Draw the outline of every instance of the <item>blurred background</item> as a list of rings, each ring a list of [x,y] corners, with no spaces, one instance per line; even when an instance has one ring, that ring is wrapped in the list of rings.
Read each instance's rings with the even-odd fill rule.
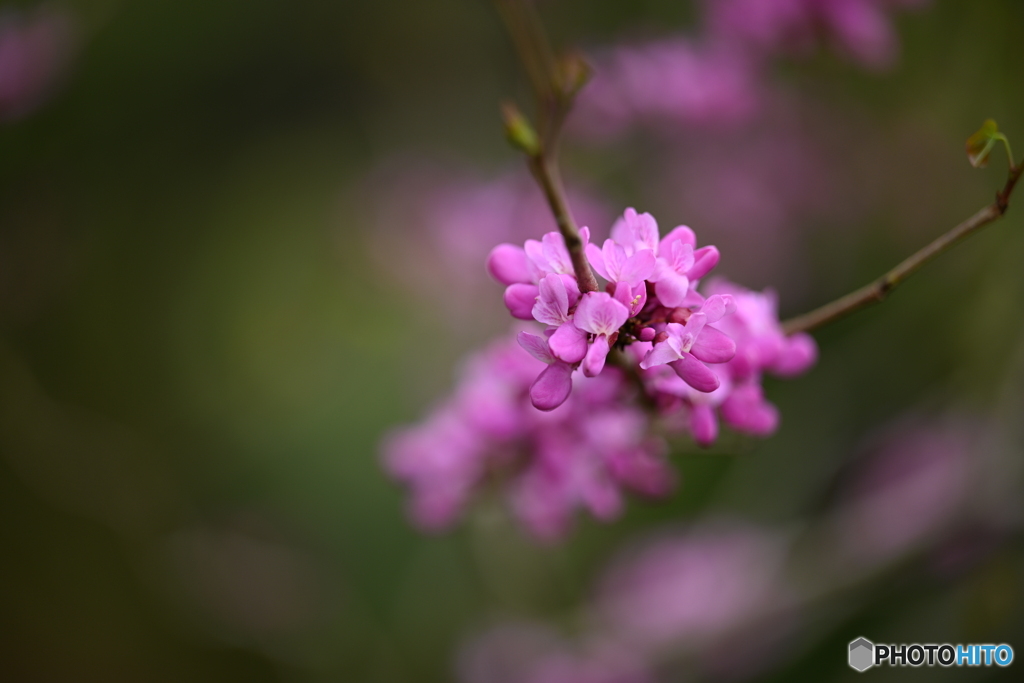
[[[482,262],[493,243],[538,237],[553,227],[499,125],[498,102],[529,97],[495,9],[481,0],[354,2],[239,0],[0,2],[0,677],[8,681],[541,681],[524,663],[566,648],[585,659],[604,623],[629,624],[640,605],[682,600],[684,613],[659,632],[657,680],[853,680],[844,658],[848,641],[1024,643],[1024,538],[1021,534],[1024,448],[1024,212],[1021,208],[926,268],[885,303],[816,332],[822,360],[805,378],[765,384],[784,421],[767,441],[728,437],[708,452],[681,441],[672,456],[682,486],[667,502],[631,501],[623,518],[609,524],[582,518],[564,544],[543,546],[522,534],[497,506],[482,504],[447,534],[422,535],[407,523],[404,494],[381,470],[378,443],[391,428],[414,421],[452,386],[460,357],[510,327],[499,285],[487,279]],[[724,253],[719,270],[744,285],[778,290],[783,314],[798,314],[859,286],[989,202],[1006,175],[1000,148],[985,171],[969,167],[963,141],[989,116],[1024,150],[1024,3],[1014,0],[875,2],[886,24],[859,36],[816,25],[810,41],[746,36],[759,46],[757,68],[716,61],[714,2],[549,0],[539,7],[557,43],[583,48],[596,70],[568,130],[563,166],[580,215],[601,235],[626,205],[653,212],[664,230],[685,222]],[[872,670],[878,680],[1016,680],[1011,668]],[[634,596],[658,547],[685,548],[661,595]],[[674,41],[688,47],[659,65],[645,92],[633,54]],[[588,675],[544,666],[547,683],[610,682],[607,668]],[[770,592],[773,607],[752,616],[721,604],[760,605]],[[718,567],[717,542],[743,546]]]

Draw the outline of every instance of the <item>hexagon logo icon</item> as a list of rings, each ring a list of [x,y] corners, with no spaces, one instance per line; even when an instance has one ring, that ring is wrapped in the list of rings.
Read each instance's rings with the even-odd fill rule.
[[[874,644],[863,637],[860,637],[849,644],[849,666],[859,672],[862,672],[873,666],[874,662],[873,660]]]

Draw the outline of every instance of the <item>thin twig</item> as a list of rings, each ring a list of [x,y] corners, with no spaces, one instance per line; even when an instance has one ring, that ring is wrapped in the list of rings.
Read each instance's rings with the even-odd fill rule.
[[[883,301],[894,289],[925,264],[977,231],[1002,217],[1008,209],[1010,196],[1024,169],[1024,161],[1011,167],[1005,186],[997,193],[995,201],[906,259],[887,273],[865,286],[817,309],[784,322],[783,327],[787,334],[809,331],[841,318],[868,305]]]
[[[581,293],[597,291],[598,284],[584,252],[584,247],[579,230],[572,216],[561,181],[557,166],[553,161],[541,154],[529,158],[529,167],[544,193],[567,247]]]
[[[566,76],[561,70],[540,21],[531,5],[524,0],[495,0],[499,12],[510,34],[520,60],[528,74],[537,104],[539,143],[536,149],[527,153],[528,167],[543,191],[569,253],[580,291],[584,293],[598,290],[598,283],[586,257],[580,231],[571,211],[561,179],[557,159],[558,142],[564,122],[573,103],[577,84],[566,82]]]

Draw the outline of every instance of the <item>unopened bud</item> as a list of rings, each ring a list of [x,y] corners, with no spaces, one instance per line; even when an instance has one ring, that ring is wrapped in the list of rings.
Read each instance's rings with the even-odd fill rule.
[[[649,342],[656,338],[656,332],[653,328],[649,327],[645,327],[639,331],[638,337],[640,341]]]
[[[513,103],[504,103],[502,107],[502,116],[506,137],[513,146],[530,156],[537,156],[540,152],[540,139],[527,119]]]
[[[688,308],[680,307],[672,310],[667,317],[668,322],[683,324],[686,323],[691,315],[691,312]]]
[[[560,91],[567,96],[572,97],[582,89],[590,79],[592,75],[592,69],[579,51],[573,51],[563,56],[558,63]]]

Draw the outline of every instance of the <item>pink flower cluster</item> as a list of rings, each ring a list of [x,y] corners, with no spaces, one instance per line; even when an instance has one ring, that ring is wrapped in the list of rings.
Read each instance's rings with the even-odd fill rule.
[[[712,245],[695,250],[696,236],[687,226],[678,226],[662,240],[654,217],[628,209],[612,228],[612,235],[601,248],[589,243],[589,229],[581,230],[588,262],[608,283],[607,292],[580,292],[563,238],[558,232],[547,233],[541,241],[528,240],[523,249],[506,243],[494,248],[488,260],[488,268],[496,280],[506,285],[505,303],[515,318],[535,320],[548,326],[543,337],[522,332],[518,338],[525,349],[548,365],[531,387],[533,405],[543,411],[555,409],[570,395],[573,373],[579,368],[587,378],[600,374],[612,349],[636,343],[653,343],[642,359],[641,367],[670,366],[685,383],[701,392],[717,390],[721,382],[707,364],[718,364],[732,359],[736,344],[712,325],[736,309],[731,295],[714,296],[706,300],[690,285],[717,265],[720,253]]]
[[[723,674],[715,679],[735,680],[739,674],[761,670],[771,664],[771,656],[791,633],[799,599],[785,572],[789,548],[782,533],[725,520],[711,520],[682,532],[676,530],[647,539],[619,554],[603,574],[592,599],[582,606],[574,639],[566,638],[544,624],[512,622],[496,626],[464,644],[459,655],[459,683],[500,682],[508,683],[651,683],[664,678],[664,662],[690,658],[709,674]]]
[[[736,431],[756,436],[768,436],[778,428],[778,410],[764,398],[761,382],[764,372],[781,377],[792,377],[808,370],[817,361],[817,347],[812,337],[804,333],[786,337],[778,320],[776,298],[774,292],[755,292],[720,279],[709,283],[707,290],[711,295],[706,301],[718,299],[732,301],[735,313],[723,317],[718,323],[716,332],[734,341],[736,353],[716,369],[720,384],[708,392],[647,360],[640,360],[641,374],[649,393],[655,397],[663,414],[678,415],[699,445],[708,446],[718,438],[719,417]],[[648,345],[640,342],[631,349],[635,358],[642,359],[660,353],[671,353],[673,348],[648,350]],[[669,343],[685,337],[687,328],[669,323]]]
[[[527,397],[532,383],[544,364],[522,350],[514,339],[502,339],[469,360],[454,395],[437,408],[424,422],[393,433],[384,444],[385,466],[393,476],[411,489],[410,514],[422,529],[440,529],[452,524],[471,499],[481,493],[490,481],[501,481],[513,512],[535,537],[553,540],[568,531],[575,509],[583,507],[602,520],[615,517],[621,511],[623,489],[651,496],[665,496],[674,489],[674,473],[662,457],[667,449],[663,440],[648,435],[649,419],[635,401],[635,394],[619,370],[610,368],[599,376],[579,381],[558,411],[538,412]]]
[[[579,130],[592,135],[605,136],[617,133],[634,122],[671,124],[674,133],[678,124],[722,126],[746,123],[759,114],[765,101],[764,68],[770,59],[778,55],[809,54],[822,43],[834,43],[840,51],[866,68],[881,69],[894,63],[900,46],[889,15],[895,10],[925,5],[929,0],[705,0],[705,21],[699,36],[666,38],[637,45],[621,46],[596,56],[594,83],[581,93]]]
[[[923,6],[929,0],[706,0],[710,32],[725,39],[741,43],[749,49],[765,53],[809,51],[824,37],[832,39],[844,53],[868,68],[883,68],[892,63],[898,50],[898,42],[888,15],[892,10]]]
[[[629,543],[601,570],[596,585],[570,615],[571,635],[550,624],[513,622],[497,625],[464,643],[459,652],[459,682],[499,681],[503,683],[592,683],[679,680],[684,672],[701,680],[759,680],[823,637],[817,615],[824,606],[847,603],[851,589],[862,590],[877,580],[878,572],[897,567],[907,570],[909,557],[924,558],[930,571],[958,571],[991,557],[1019,524],[1015,488],[991,487],[995,479],[1005,479],[1006,461],[1016,450],[989,458],[977,447],[984,432],[973,419],[950,415],[938,420],[909,416],[885,429],[834,475],[825,507],[799,522],[796,536],[793,527],[765,527],[733,518],[707,517],[686,528],[668,528]]]
[[[612,642],[603,641],[577,643],[563,637],[555,630],[543,624],[530,622],[512,622],[495,626],[474,638],[462,648],[457,667],[457,680],[461,683],[654,683],[654,676],[634,654]]]
[[[623,490],[661,497],[674,489],[674,476],[663,457],[667,447],[662,439],[649,436],[650,416],[645,408],[653,406],[669,428],[690,432],[699,445],[710,445],[718,435],[718,415],[738,431],[763,436],[777,428],[777,411],[764,399],[759,380],[765,371],[788,377],[809,368],[817,354],[810,336],[785,337],[776,316],[774,297],[718,281],[707,298],[697,291],[698,281],[718,263],[720,253],[713,245],[697,248],[693,230],[680,225],[661,238],[655,218],[628,208],[601,247],[589,243],[589,229],[581,230],[588,262],[607,283],[604,291],[580,291],[566,244],[558,232],[518,247],[507,243],[495,247],[488,260],[488,271],[506,286],[504,301],[514,317],[533,320],[546,326],[541,334],[520,330],[515,341],[501,340],[469,360],[455,394],[421,423],[393,433],[385,445],[386,467],[411,490],[411,516],[422,527],[436,529],[449,525],[489,480],[501,480],[514,513],[535,536],[548,539],[565,534],[575,510],[583,507],[602,520],[614,517],[621,511]]]
[[[407,288],[413,296],[437,314],[447,316],[452,325],[465,325],[468,317],[479,323],[481,310],[489,310],[492,295],[485,270],[480,266],[493,246],[500,242],[524,240],[540,232],[537,226],[555,226],[549,207],[526,170],[519,167],[493,174],[472,166],[416,156],[401,156],[381,165],[353,190],[352,202],[364,213],[359,222],[366,226],[366,240],[377,267],[387,278]],[[569,184],[565,191],[577,217],[591,225],[610,225],[613,213],[583,188]]]
[[[637,362],[646,393],[655,399],[663,414],[682,416],[698,444],[709,445],[718,437],[717,411],[736,430],[760,436],[771,434],[778,425],[777,411],[764,399],[759,380],[766,371],[786,378],[807,370],[816,360],[816,345],[807,334],[785,337],[778,320],[774,293],[756,293],[722,281],[713,283],[706,298],[696,291],[697,282],[717,264],[720,255],[714,246],[697,248],[693,230],[679,225],[662,240],[654,217],[628,209],[612,228],[612,235],[601,248],[589,243],[589,231],[581,231],[589,263],[608,283],[607,291],[580,293],[561,234],[549,233],[540,242],[528,240],[523,249],[506,243],[494,248],[487,263],[492,276],[507,286],[504,301],[514,317],[535,320],[548,326],[543,336],[523,332],[518,336],[523,347],[547,365],[530,388],[534,406],[545,411],[558,407],[569,395],[575,370],[590,378],[600,373],[612,349],[623,349],[625,362]]]
[[[0,13],[0,122],[17,120],[28,114],[45,100],[64,71],[74,46],[74,34],[71,19],[65,11],[45,6],[25,15],[5,7]]]
[[[602,138],[617,133],[635,121],[677,125],[681,123],[703,126],[739,123],[748,120],[759,110],[762,96],[758,73],[747,55],[728,44],[699,44],[683,38],[669,38],[634,46],[620,47],[596,58],[596,78],[580,95],[581,119],[573,122],[583,133]]]

